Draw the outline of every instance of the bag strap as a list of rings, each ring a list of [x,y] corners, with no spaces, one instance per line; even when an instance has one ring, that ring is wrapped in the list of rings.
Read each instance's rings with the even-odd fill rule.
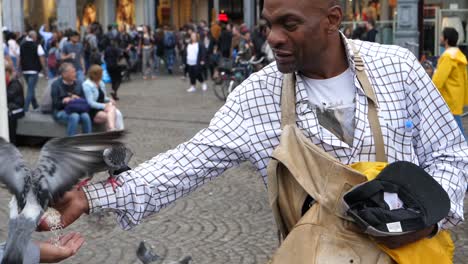
[[[294,73],[284,74],[281,101],[281,126],[282,130],[286,125],[296,125],[296,108],[295,101],[296,103],[295,89],[296,79]]]
[[[374,90],[370,82],[368,77],[365,72],[365,64],[356,47],[352,40],[348,40],[353,50],[354,55],[354,59],[357,77],[368,99],[368,118],[370,126],[373,136],[375,145],[376,153],[376,161],[383,162],[387,162],[387,157],[385,154],[385,149],[384,140],[377,112],[378,104]]]
[[[385,154],[385,148],[383,136],[377,112],[378,104],[374,90],[365,72],[365,65],[363,60],[352,41],[348,40],[352,47],[354,54],[354,59],[357,77],[368,99],[368,118],[371,130],[373,135],[376,152],[376,161],[387,162],[387,157]],[[285,74],[283,80],[281,103],[281,110],[282,114],[281,119],[281,128],[283,128],[287,125],[296,125],[296,108],[295,104],[296,102],[295,87],[296,82],[295,73]]]

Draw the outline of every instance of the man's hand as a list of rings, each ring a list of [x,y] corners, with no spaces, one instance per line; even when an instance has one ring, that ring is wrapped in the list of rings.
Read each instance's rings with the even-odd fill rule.
[[[72,97],[65,97],[64,99],[63,97],[62,103],[64,104],[68,104],[72,99]]]
[[[82,214],[89,214],[89,208],[88,201],[84,192],[82,189],[77,190],[75,189],[66,193],[61,200],[51,205],[55,209],[60,212],[61,216],[62,227],[64,228],[70,225],[76,221]],[[38,227],[38,231],[49,231],[50,227],[47,225],[46,221],[41,221]]]
[[[38,244],[40,251],[40,263],[54,263],[62,261],[76,254],[84,242],[84,238],[78,233],[71,233],[60,237],[59,242],[59,246],[55,246],[50,242],[39,242]]]
[[[391,249],[395,249],[406,245],[420,240],[427,237],[432,234],[435,230],[436,226],[432,226],[425,229],[408,234],[397,236],[377,237],[373,237],[373,239],[377,242],[386,246]]]

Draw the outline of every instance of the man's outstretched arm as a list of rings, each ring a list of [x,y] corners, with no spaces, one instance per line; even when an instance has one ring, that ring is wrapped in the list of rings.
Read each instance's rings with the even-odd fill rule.
[[[85,187],[83,191],[73,191],[67,194],[62,202],[54,206],[62,213],[63,224],[67,226],[77,219],[81,214],[98,212],[102,209],[110,209],[116,212],[120,224],[123,229],[128,229],[140,223],[143,218],[158,211],[177,199],[188,194],[206,182],[222,173],[226,170],[249,158],[250,152],[250,140],[242,114],[241,108],[236,95],[232,94],[224,106],[218,111],[208,127],[199,132],[190,140],[165,153],[159,155],[141,164],[133,170],[125,172],[116,177],[121,186],[114,191],[113,187],[105,182],[95,183]]]

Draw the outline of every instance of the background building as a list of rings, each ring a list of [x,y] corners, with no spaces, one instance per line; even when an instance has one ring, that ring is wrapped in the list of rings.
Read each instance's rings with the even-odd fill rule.
[[[3,0],[3,25],[11,30],[18,31],[27,30],[31,28],[37,29],[41,24],[47,24],[50,26],[55,26],[59,29],[74,28],[78,28],[91,22],[97,21],[104,25],[112,24],[117,22],[125,24],[145,24],[156,25],[156,8],[158,0]]]
[[[115,23],[122,24],[147,24],[152,26],[169,25],[178,28],[192,21],[215,21],[220,11],[225,12],[232,21],[238,23],[243,22],[252,27],[258,21],[264,0],[138,0],[3,0],[3,25],[11,30],[16,31],[28,30],[32,28],[36,29],[43,24],[54,26],[61,30],[68,28],[79,28],[95,21],[99,22],[104,26]]]

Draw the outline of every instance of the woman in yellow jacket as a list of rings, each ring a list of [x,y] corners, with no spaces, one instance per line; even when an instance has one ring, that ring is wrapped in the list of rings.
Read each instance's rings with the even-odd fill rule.
[[[441,56],[438,62],[437,69],[433,76],[433,81],[447,103],[466,139],[466,136],[463,129],[461,117],[465,105],[468,105],[468,94],[467,59],[463,53],[456,47],[458,39],[458,32],[453,28],[444,28],[440,43],[445,46],[446,50]]]

